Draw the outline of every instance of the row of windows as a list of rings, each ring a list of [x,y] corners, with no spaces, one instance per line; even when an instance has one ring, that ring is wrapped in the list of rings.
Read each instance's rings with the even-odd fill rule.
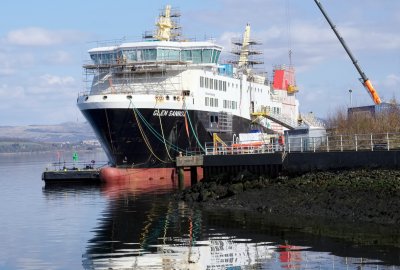
[[[227,83],[226,81],[222,81],[217,79],[213,79],[201,76],[200,79],[200,87],[205,88],[213,89],[222,91],[226,91],[227,87]]]
[[[223,108],[232,109],[237,109],[238,105],[237,107],[237,103],[236,101],[224,100],[223,101]]]
[[[91,53],[90,56],[92,60],[95,64],[129,63],[135,62],[146,61],[191,61],[194,63],[217,63],[220,55],[221,51],[214,49],[187,49],[183,50],[179,49],[168,49],[155,48],[151,49],[127,49],[119,50],[115,52],[103,52]]]
[[[216,107],[218,107],[218,100],[217,98],[205,97],[205,106]]]
[[[281,113],[281,109],[278,107],[273,107],[271,108],[270,106],[266,106],[266,110],[269,112],[276,113],[274,114],[279,114]]]
[[[249,86],[248,85],[248,90],[253,90],[257,92],[262,92],[262,90],[264,89],[255,87]]]

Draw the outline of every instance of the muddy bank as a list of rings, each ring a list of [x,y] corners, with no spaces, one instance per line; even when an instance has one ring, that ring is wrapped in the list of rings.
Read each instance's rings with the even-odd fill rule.
[[[257,177],[245,172],[234,178],[230,179],[223,175],[218,175],[178,194],[178,198],[190,203],[200,204],[209,208],[240,209],[254,211],[263,214],[268,214],[286,216],[314,217],[353,222],[368,222],[392,225],[400,224],[400,171],[390,170],[355,170],[353,171],[327,172],[316,172],[294,177],[281,176],[275,179],[270,179],[263,177]]]

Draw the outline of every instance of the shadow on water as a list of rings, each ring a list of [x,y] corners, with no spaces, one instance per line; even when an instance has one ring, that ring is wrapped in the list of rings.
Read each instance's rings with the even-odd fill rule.
[[[55,199],[66,196],[68,194],[79,195],[96,194],[100,193],[101,188],[103,184],[99,183],[79,183],[67,182],[65,183],[53,183],[44,185],[42,189],[43,194],[45,198],[50,199]]]
[[[197,269],[262,269],[309,269],[313,268],[334,269],[363,266],[384,269],[397,269],[400,264],[399,228],[370,225],[342,224],[339,220],[335,223],[318,220],[313,220],[267,216],[250,212],[226,210],[215,210],[199,207],[193,207],[174,199],[170,189],[176,189],[176,180],[160,178],[156,180],[161,188],[141,189],[141,185],[135,182],[81,186],[45,186],[43,191],[46,196],[55,196],[68,192],[101,192],[108,200],[107,207],[97,221],[97,227],[93,229],[93,237],[88,241],[82,264],[85,269]],[[153,187],[155,178],[138,180]]]

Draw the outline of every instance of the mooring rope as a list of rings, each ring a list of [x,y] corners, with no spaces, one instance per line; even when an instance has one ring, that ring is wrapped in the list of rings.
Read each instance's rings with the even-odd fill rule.
[[[157,108],[158,117],[159,119],[160,127],[162,134],[163,141],[164,143],[165,149],[170,160],[173,161],[175,160],[171,157],[171,156],[169,152],[169,150],[167,146],[164,134],[163,129],[160,113],[159,108]]]
[[[138,124],[139,129],[143,139],[144,140],[146,145],[148,149],[154,157],[158,160],[163,163],[168,163],[168,162],[163,160],[156,155],[153,150],[150,144],[146,135],[143,130],[140,122],[137,116],[137,114],[135,110],[134,109],[134,114],[136,121]]]
[[[186,116],[187,114],[187,119],[189,120],[189,124],[190,126],[197,143],[203,152],[207,152],[206,151],[200,142],[193,127],[186,105],[185,100],[183,100],[183,108],[185,111]]]
[[[154,136],[161,142],[163,142],[162,137],[152,126],[145,118],[140,112],[137,108],[135,108],[133,104],[132,102],[133,110],[137,110],[136,111],[139,117]],[[174,150],[177,152],[182,151],[182,152],[185,151],[185,150],[172,143],[167,140],[165,142]]]

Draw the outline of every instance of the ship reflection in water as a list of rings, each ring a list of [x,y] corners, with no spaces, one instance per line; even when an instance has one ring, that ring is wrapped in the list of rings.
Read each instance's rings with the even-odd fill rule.
[[[280,227],[260,217],[255,213],[246,213],[238,211],[220,211],[189,206],[185,203],[174,200],[170,189],[177,189],[176,178],[155,177],[157,173],[152,176],[106,184],[100,187],[102,193],[108,198],[109,202],[93,232],[93,236],[88,242],[82,264],[85,269],[315,269],[338,269],[368,266],[381,267],[382,261],[391,259],[381,257],[369,248],[365,249],[332,239],[301,233],[294,228]],[[372,259],[360,258],[367,253]],[[394,257],[400,251],[392,249]],[[389,269],[397,269],[394,265]],[[354,257],[347,255],[353,253]],[[399,263],[392,261],[388,263]]]
[[[100,221],[100,225],[95,231],[95,236],[89,243],[83,264],[86,269],[176,269],[223,269],[230,266],[253,265],[272,258],[271,255],[275,250],[269,242],[254,242],[250,239],[238,237],[224,233],[216,228],[205,228],[204,221],[205,217],[200,209],[191,209],[184,203],[173,200],[170,193],[165,192],[168,180],[158,179],[161,184],[161,188],[155,192],[148,192],[147,188],[140,190],[132,182],[112,184],[108,182],[104,187],[104,193],[111,198],[110,205]],[[152,187],[157,180],[152,177]],[[143,183],[148,183],[149,179],[142,179]]]

